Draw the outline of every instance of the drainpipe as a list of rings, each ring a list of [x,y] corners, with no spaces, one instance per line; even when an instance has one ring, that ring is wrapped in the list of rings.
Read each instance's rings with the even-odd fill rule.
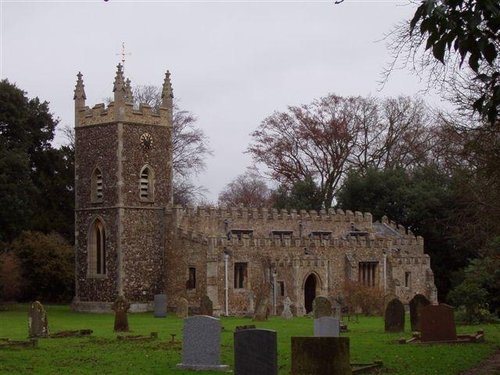
[[[228,316],[228,301],[229,303],[228,294],[228,262],[229,256],[228,252],[224,249],[224,278],[225,282],[224,282],[225,302],[225,316]]]
[[[383,258],[383,278],[384,294],[386,294],[387,284],[387,255],[386,251],[384,251]]]

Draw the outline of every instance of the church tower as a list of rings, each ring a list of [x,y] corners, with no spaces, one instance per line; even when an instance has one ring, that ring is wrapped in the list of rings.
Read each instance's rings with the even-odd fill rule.
[[[165,285],[165,229],[167,209],[172,203],[172,122],[173,94],[168,71],[163,82],[161,107],[156,111],[144,103],[134,108],[130,80],[125,80],[121,63],[117,68],[113,89],[113,100],[107,107],[103,104],[98,104],[91,108],[87,107],[83,79],[79,72],[74,94],[75,110],[75,215],[76,293],[73,306],[78,311],[97,311],[108,310],[115,299],[121,294],[131,302],[131,311],[142,311],[150,308],[155,294],[164,293]]]

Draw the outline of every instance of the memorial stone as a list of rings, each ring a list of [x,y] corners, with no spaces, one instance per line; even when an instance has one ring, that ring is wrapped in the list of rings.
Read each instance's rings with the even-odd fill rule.
[[[430,304],[430,301],[424,296],[420,294],[416,294],[409,302],[410,316],[411,327],[412,331],[420,331],[421,313],[421,309],[426,306]]]
[[[237,330],[234,334],[234,357],[235,375],[278,375],[277,348],[277,334],[275,331],[263,329],[245,329],[243,330]]]
[[[422,308],[420,317],[421,319],[421,338],[422,342],[447,341],[453,341],[457,340],[456,329],[454,317],[453,307],[445,304],[441,304],[437,305],[429,305]]]
[[[117,332],[129,332],[128,318],[127,313],[130,307],[129,303],[124,296],[118,296],[113,305],[111,309],[115,312],[114,331]]]
[[[347,337],[291,337],[292,375],[351,375],[349,340]]]
[[[46,312],[43,306],[39,301],[35,301],[30,305],[28,317],[29,338],[42,337],[47,337],[49,333],[48,328],[48,321]]]
[[[210,370],[227,371],[229,366],[220,364],[220,343],[221,329],[220,320],[216,318],[202,315],[187,317],[184,321],[182,351],[182,362],[176,367],[193,370]]]
[[[188,308],[189,308],[187,299],[182,297],[178,299],[176,310],[176,314],[179,318],[183,319],[188,317]]]
[[[154,317],[158,318],[162,318],[166,317],[167,313],[167,298],[166,294],[158,294],[154,296]]]
[[[258,301],[253,320],[258,321],[264,321],[268,319],[269,303],[269,298],[265,297],[261,297]]]
[[[200,303],[200,307],[199,311],[200,315],[212,316],[213,314],[213,304],[210,298],[206,295],[202,297]]]
[[[283,301],[283,310],[281,316],[283,318],[288,320],[293,318],[293,315],[291,309],[291,301],[289,297],[287,296]]]
[[[313,317],[316,319],[325,316],[332,316],[333,312],[332,309],[332,305],[330,301],[325,297],[319,296],[314,299],[313,304]]]
[[[405,314],[404,306],[399,299],[393,299],[387,304],[384,315],[385,329],[386,332],[404,332]]]
[[[340,331],[340,323],[338,319],[331,317],[324,316],[314,320],[314,337],[339,337]]]

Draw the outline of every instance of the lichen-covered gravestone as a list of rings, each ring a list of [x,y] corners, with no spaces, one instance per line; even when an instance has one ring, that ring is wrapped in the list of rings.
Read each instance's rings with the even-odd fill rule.
[[[213,314],[213,303],[210,298],[206,295],[205,295],[201,298],[200,305],[199,314],[201,315],[212,316]]]
[[[430,304],[430,301],[424,296],[420,294],[416,294],[409,302],[411,327],[412,331],[420,331],[421,311],[422,308]]]
[[[290,298],[287,296],[283,301],[283,310],[281,316],[283,318],[288,320],[293,318],[293,314],[291,310],[291,303],[292,305]]]
[[[332,316],[333,312],[331,302],[325,297],[319,296],[314,299],[313,304],[313,316],[315,319],[326,316]]]
[[[387,304],[384,315],[385,329],[386,332],[404,332],[405,314],[404,306],[399,299],[393,299]]]
[[[182,362],[176,366],[183,369],[200,370],[211,370],[226,371],[229,366],[220,364],[220,344],[221,329],[220,320],[216,318],[207,316],[200,315],[186,318],[184,321],[182,351]]]
[[[349,337],[291,337],[291,352],[292,362],[291,375],[352,375],[350,360]]]
[[[179,318],[183,319],[188,317],[188,309],[189,307],[188,302],[186,298],[181,297],[181,298],[178,299],[176,309],[176,314]]]
[[[45,310],[43,306],[39,301],[34,301],[30,306],[28,315],[28,319],[29,337],[45,337],[49,336],[47,315]]]
[[[265,297],[261,297],[258,301],[253,320],[258,321],[264,321],[268,319],[269,302],[269,298]]]
[[[118,297],[113,304],[112,309],[115,313],[114,330],[116,332],[128,332],[129,330],[128,317],[127,313],[130,307],[130,303],[126,300],[124,296],[118,296]]]

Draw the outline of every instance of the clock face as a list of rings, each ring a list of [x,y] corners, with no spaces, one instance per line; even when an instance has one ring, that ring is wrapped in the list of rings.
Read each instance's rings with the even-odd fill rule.
[[[148,133],[145,133],[141,135],[140,139],[140,143],[143,149],[146,150],[150,149],[151,148],[153,144],[153,140],[152,136]]]

